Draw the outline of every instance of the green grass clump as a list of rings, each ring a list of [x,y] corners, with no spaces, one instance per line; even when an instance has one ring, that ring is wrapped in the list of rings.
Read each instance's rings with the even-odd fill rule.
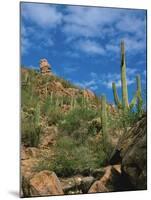
[[[40,139],[41,130],[40,126],[35,126],[35,124],[28,119],[29,120],[23,120],[22,123],[21,127],[22,135],[21,133],[22,138],[20,139],[22,139],[22,143],[26,146],[31,147],[37,147],[39,143]]]
[[[47,170],[54,171],[60,177],[67,177],[80,173],[82,174],[84,171],[91,172],[91,170],[99,168],[105,164],[106,156],[102,149],[101,145],[95,145],[95,148],[92,148],[92,146],[90,146],[90,143],[86,142],[83,144],[76,143],[78,142],[72,138],[68,136],[63,136],[58,139],[57,144],[54,150],[56,152],[55,153],[54,157],[47,155],[47,157],[42,159],[41,160],[35,168],[35,171]]]
[[[90,109],[77,107],[69,111],[59,123],[59,132],[60,132],[64,135],[70,136],[71,137],[79,143],[81,143],[80,144],[85,142],[89,136],[93,136],[97,134],[101,128],[102,127],[98,128],[98,124],[93,122],[93,119],[100,115],[99,114],[98,111],[92,110]]]

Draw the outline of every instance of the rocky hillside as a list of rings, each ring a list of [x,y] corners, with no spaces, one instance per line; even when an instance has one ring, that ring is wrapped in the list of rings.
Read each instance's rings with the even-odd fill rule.
[[[145,145],[146,124],[141,121],[135,112],[124,112],[119,111],[112,105],[107,103],[106,106],[108,122],[107,123],[107,130],[109,137],[109,142],[103,139],[103,135],[102,106],[102,102],[100,98],[95,95],[92,91],[82,89],[63,79],[54,75],[51,70],[51,66],[48,67],[47,60],[41,62],[40,72],[25,68],[21,68],[21,83],[22,85],[21,94],[21,183],[22,187],[21,192],[21,197],[55,195],[85,193],[111,191],[116,191],[130,189],[146,189],[145,171],[146,161],[142,163],[140,155],[144,157],[146,148]],[[123,175],[129,180],[129,187],[124,185],[120,189],[116,182],[121,183]],[[139,179],[136,180],[132,172],[139,174]],[[115,152],[111,159],[111,152]],[[139,158],[132,159],[136,156]]]

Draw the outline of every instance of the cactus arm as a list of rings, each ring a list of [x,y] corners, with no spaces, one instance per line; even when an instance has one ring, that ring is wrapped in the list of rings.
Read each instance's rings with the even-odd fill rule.
[[[124,109],[129,107],[128,98],[127,84],[126,75],[126,67],[125,56],[125,52],[124,41],[122,41],[121,44],[121,76],[122,92],[122,104]]]
[[[138,97],[139,95],[141,99],[142,98],[141,91],[141,80],[140,75],[137,75],[136,77],[136,81],[137,85]]]
[[[137,90],[133,98],[132,99],[130,104],[129,107],[131,109],[136,105],[138,96],[138,92]]]
[[[137,105],[138,113],[140,113],[141,115],[143,102],[141,91],[141,80],[140,75],[138,75],[136,76],[137,90],[138,94],[137,99]]]
[[[113,81],[112,85],[113,93],[115,103],[118,108],[122,108],[122,105],[119,99],[116,87],[116,85]]]
[[[137,90],[130,104],[130,108],[132,108],[134,105],[139,104],[137,106],[140,111],[142,106],[142,102],[141,87],[141,82],[140,75],[137,75],[136,78]]]

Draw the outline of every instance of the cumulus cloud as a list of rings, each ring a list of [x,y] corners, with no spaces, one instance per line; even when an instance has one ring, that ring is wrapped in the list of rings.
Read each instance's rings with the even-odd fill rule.
[[[79,50],[84,52],[85,53],[90,54],[94,55],[92,54],[104,55],[105,53],[105,51],[103,47],[98,43],[94,41],[88,40],[78,40],[80,41],[76,42],[75,47],[76,49],[80,49]]]
[[[135,10],[122,9],[106,8],[86,7],[74,6],[65,6],[61,9],[59,9],[59,6],[47,4],[36,3],[22,3],[21,9],[21,13],[24,20],[27,20],[34,24],[41,29],[36,32],[35,36],[38,37],[38,34],[41,41],[40,35],[43,35],[42,30],[50,30],[55,31],[50,33],[54,34],[57,27],[65,36],[64,44],[66,41],[68,45],[72,45],[75,51],[80,50],[90,55],[90,54],[94,55],[95,54],[103,55],[108,52],[108,57],[120,51],[119,44],[121,39],[124,39],[126,44],[126,49],[128,53],[139,53],[145,50],[145,34],[146,26],[143,11]],[[54,42],[50,36],[40,44],[48,44],[48,46],[52,46]],[[102,44],[98,44],[97,40],[101,41],[102,40],[106,41],[102,48]],[[77,43],[77,45],[73,45],[73,41]],[[48,34],[45,31],[44,34]],[[37,33],[40,32],[40,34]],[[27,44],[27,38],[26,41]]]
[[[98,38],[107,40],[106,41],[105,47],[104,51],[112,53],[116,53],[120,51],[119,44],[121,39],[124,39],[127,47],[127,52],[130,52],[134,54],[140,52],[145,49],[145,34],[146,26],[144,16],[144,11],[123,9],[104,8],[84,7],[68,6],[66,9],[66,13],[63,17],[64,25],[62,28],[63,33],[68,37],[70,42],[76,38],[80,38],[82,37],[88,40],[93,38],[93,41]],[[115,39],[116,36],[116,41]]]
[[[22,24],[21,29],[21,54],[23,55],[28,53],[28,51],[32,44],[31,43],[31,42],[28,37],[28,32],[26,27]]]
[[[78,71],[79,67],[70,67],[72,66],[68,67],[66,66],[65,68],[64,66],[64,70],[65,74],[70,74],[74,72]]]
[[[46,28],[55,27],[59,24],[61,23],[62,19],[62,14],[57,10],[55,6],[52,6],[48,4],[32,3],[22,3],[21,9],[21,13],[24,18],[31,21],[32,22],[41,27]]]

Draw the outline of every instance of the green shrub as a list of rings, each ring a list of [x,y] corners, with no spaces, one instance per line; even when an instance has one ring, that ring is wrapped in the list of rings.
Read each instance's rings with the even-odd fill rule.
[[[136,110],[129,110],[122,112],[122,111],[120,112],[116,115],[112,115],[110,114],[108,118],[108,123],[109,128],[111,128],[115,129],[131,127],[138,119],[139,117],[139,113],[136,112]]]
[[[100,163],[98,160],[98,154],[94,153],[92,149],[87,145],[86,144],[80,145],[77,144],[76,140],[72,139],[71,138],[66,136],[67,137],[60,137],[58,141],[57,140],[57,145],[55,149],[55,154],[52,160],[52,156],[42,159],[35,168],[36,171],[46,170],[50,170],[55,171],[55,172],[58,176],[63,177],[70,176],[76,174],[81,173],[84,171],[91,171],[91,169],[96,169],[100,167],[100,164],[104,163],[103,162],[104,158],[99,157]],[[100,156],[104,155],[98,152]]]
[[[59,125],[60,129],[65,133],[70,134],[68,135],[72,135],[72,134],[74,131],[79,129],[81,127],[79,126],[86,127],[87,127],[87,123],[91,120],[97,115],[96,111],[92,110],[89,110],[85,108],[76,108],[72,110],[68,113],[66,115],[64,118],[64,119]]]
[[[34,108],[36,109],[24,109],[26,110],[25,113],[22,109],[21,116],[21,132],[22,142],[25,146],[36,147],[38,146],[40,139],[41,130],[40,121],[40,106],[38,103],[36,107]]]
[[[54,124],[55,125],[56,125],[62,120],[64,115],[60,109],[55,107],[53,107],[49,108],[49,111],[47,112],[48,124],[49,126]]]
[[[40,126],[36,127],[33,122],[32,124],[31,121],[23,121],[22,124],[21,129],[22,143],[26,146],[33,147],[37,147],[39,143],[41,130]]]

